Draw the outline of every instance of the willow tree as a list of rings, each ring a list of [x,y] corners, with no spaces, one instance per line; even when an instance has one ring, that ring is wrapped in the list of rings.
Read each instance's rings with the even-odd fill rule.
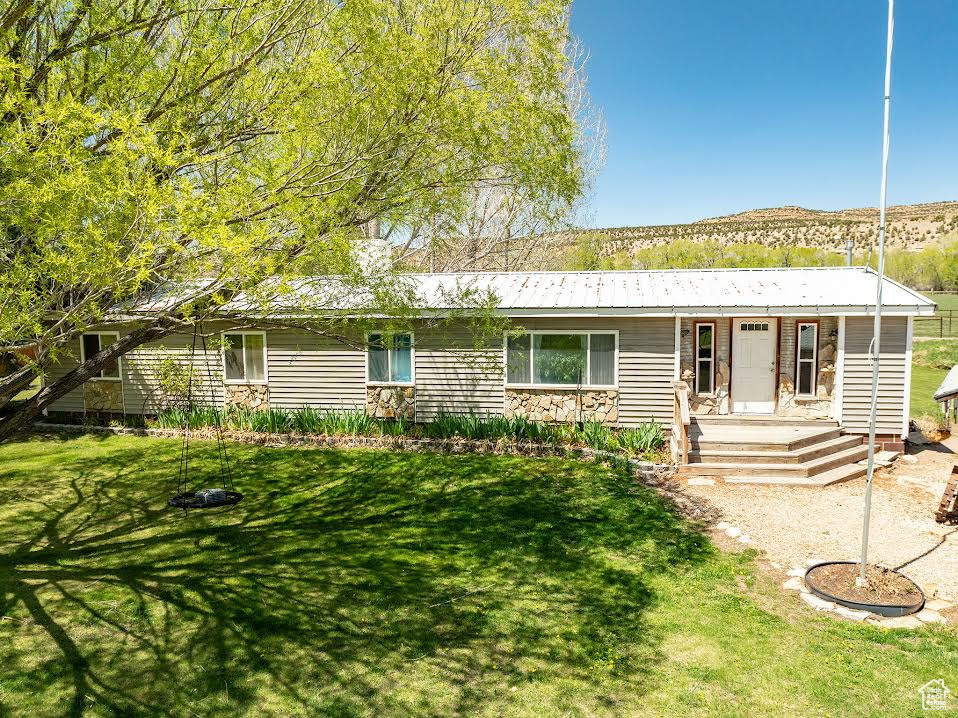
[[[573,202],[583,186],[569,86],[568,0],[234,0],[49,0],[45,2],[9,0],[0,15],[0,352],[31,353],[21,369],[0,380],[0,439],[5,438],[52,402],[97,373],[104,364],[144,342],[157,340],[214,312],[239,293],[265,286],[283,287],[287,279],[303,273],[344,276],[371,313],[402,314],[409,293],[384,288],[389,279],[356,271],[353,248],[361,229],[374,219],[396,228],[452,224],[466,215],[475,186],[494,182],[538,203]],[[87,327],[120,321],[116,307],[136,307],[159,295],[169,299],[121,319],[129,332],[27,401],[12,403],[10,398],[60,358]]]

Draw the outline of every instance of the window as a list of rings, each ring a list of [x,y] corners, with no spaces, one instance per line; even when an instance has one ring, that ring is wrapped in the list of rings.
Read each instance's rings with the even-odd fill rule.
[[[119,334],[114,332],[82,334],[81,343],[81,362],[83,362],[119,339]],[[114,359],[107,363],[94,378],[119,381],[121,377],[119,363],[119,359]]]
[[[813,322],[798,322],[797,327],[797,344],[796,393],[800,396],[816,396],[818,324]]]
[[[590,386],[614,386],[616,382],[616,360],[617,334],[613,332],[573,333],[532,332],[508,337],[506,341],[506,380],[509,385]]]
[[[740,325],[740,331],[768,331],[769,327],[769,323],[744,323]]]
[[[265,333],[230,333],[224,334],[224,342],[223,353],[225,372],[224,376],[227,383],[266,383],[266,360]]]
[[[715,323],[695,323],[695,359],[696,363],[695,374],[695,393],[700,394],[714,394],[715,342]]]
[[[386,383],[409,384],[413,382],[413,359],[412,350],[413,338],[411,333],[398,333],[389,335],[377,333],[368,335],[367,366],[367,381],[374,383]]]

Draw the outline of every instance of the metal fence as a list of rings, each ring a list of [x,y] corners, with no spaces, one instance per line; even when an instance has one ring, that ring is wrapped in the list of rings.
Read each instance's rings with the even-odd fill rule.
[[[914,335],[921,337],[936,337],[943,338],[956,336],[955,331],[958,327],[958,321],[955,320],[955,310],[950,309],[946,310],[939,310],[935,315],[928,317],[916,317],[914,321]]]

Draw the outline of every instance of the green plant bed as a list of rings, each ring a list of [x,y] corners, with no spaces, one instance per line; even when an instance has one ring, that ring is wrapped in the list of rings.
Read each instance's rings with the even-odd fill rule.
[[[226,512],[185,514],[163,506],[173,485],[178,440],[88,436],[72,439],[36,438],[0,445],[0,540],[4,547],[0,577],[0,713],[12,716],[347,716],[384,718],[466,716],[755,716],[778,715],[907,716],[921,713],[917,688],[958,662],[958,637],[950,627],[897,632],[818,616],[756,569],[752,553],[722,554],[696,526],[676,515],[665,500],[635,480],[601,465],[552,459],[231,446],[231,458],[244,501]],[[215,445],[195,441],[192,468],[197,475],[216,470]]]
[[[496,440],[500,439],[522,443],[584,446],[603,451],[620,452],[628,456],[652,460],[661,458],[665,441],[664,428],[653,420],[637,427],[614,429],[596,422],[586,422],[582,425],[541,423],[518,417],[440,414],[431,422],[418,424],[404,419],[392,420],[376,419],[361,411],[323,411],[308,407],[303,409],[254,411],[238,408],[224,410],[210,407],[196,407],[189,411],[173,409],[162,412],[147,425],[164,429],[179,429],[185,426],[192,430],[209,428],[219,425],[228,430],[275,434],[302,434],[348,436],[401,436],[437,439]]]

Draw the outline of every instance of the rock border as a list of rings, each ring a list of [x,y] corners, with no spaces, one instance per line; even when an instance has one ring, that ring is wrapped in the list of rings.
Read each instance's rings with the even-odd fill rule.
[[[512,456],[568,458],[578,460],[627,461],[632,469],[647,480],[664,471],[672,471],[672,466],[627,457],[620,454],[583,447],[518,442],[504,439],[486,440],[416,438],[403,436],[382,436],[378,437],[300,434],[276,434],[227,430],[222,432],[224,438],[237,443],[272,447],[309,446],[328,448],[360,448],[455,454],[507,455]],[[180,429],[156,429],[79,425],[38,422],[33,425],[33,433],[100,434],[127,435],[155,438],[181,438],[184,432]],[[214,429],[190,430],[190,436],[202,440],[216,439]]]
[[[948,619],[940,612],[954,607],[958,604],[938,594],[936,586],[922,587],[926,597],[925,607],[916,613],[899,617],[883,617],[868,611],[852,609],[821,598],[811,593],[805,583],[804,579],[807,569],[827,561],[817,558],[807,559],[805,567],[795,565],[786,572],[788,578],[781,584],[784,591],[797,591],[802,601],[819,612],[824,612],[833,616],[886,628],[898,628],[917,629],[926,624],[948,624]],[[727,536],[745,544],[751,543],[751,538],[744,534],[741,529],[725,521],[720,521],[712,526],[713,530],[721,531]],[[771,562],[772,568],[781,570],[781,564]]]

